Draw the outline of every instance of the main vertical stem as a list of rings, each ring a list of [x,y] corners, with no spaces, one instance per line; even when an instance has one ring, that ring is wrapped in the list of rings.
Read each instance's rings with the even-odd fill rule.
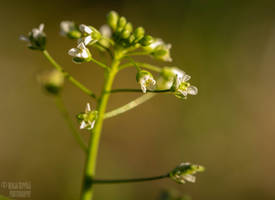
[[[98,117],[94,128],[91,134],[88,150],[87,160],[86,161],[84,178],[82,192],[81,196],[81,200],[91,200],[93,196],[93,180],[95,173],[96,167],[96,163],[101,132],[106,108],[110,94],[109,92],[106,92],[111,90],[113,81],[116,74],[118,70],[119,62],[120,64],[119,58],[115,57],[111,65],[111,69],[108,71],[106,71],[105,81],[103,90],[99,101],[98,108]]]

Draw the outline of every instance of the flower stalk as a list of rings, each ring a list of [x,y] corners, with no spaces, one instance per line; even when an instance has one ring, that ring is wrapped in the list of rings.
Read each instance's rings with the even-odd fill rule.
[[[106,76],[105,81],[101,96],[99,100],[98,109],[97,107],[98,113],[98,118],[95,124],[95,126],[91,133],[90,141],[89,142],[88,153],[85,166],[84,179],[82,190],[81,200],[91,200],[93,196],[93,181],[92,181],[95,175],[98,150],[102,127],[103,126],[104,116],[109,98],[110,94],[106,91],[110,91],[112,87],[112,84],[114,80],[115,76],[118,71],[118,67],[120,63],[120,57],[119,57],[115,55],[114,59],[111,65],[111,69],[109,71],[105,70]]]
[[[65,78],[66,78],[73,84],[85,93],[93,98],[96,98],[96,95],[90,90],[88,88],[78,81],[67,72],[65,72],[63,68],[54,60],[48,52],[47,50],[43,50],[42,52],[43,54],[50,63],[59,71],[63,73]]]

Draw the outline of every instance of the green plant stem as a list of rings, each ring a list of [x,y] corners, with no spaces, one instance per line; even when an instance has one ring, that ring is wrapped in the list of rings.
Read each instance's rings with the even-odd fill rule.
[[[96,95],[86,87],[74,78],[67,72],[65,72],[63,68],[54,60],[48,52],[49,51],[45,50],[44,49],[43,54],[46,58],[56,69],[57,70],[63,73],[64,77],[66,78],[73,84],[85,93],[92,97],[96,99]]]
[[[128,56],[137,56],[144,55],[148,55],[151,53],[147,51],[137,51],[139,52],[134,52],[126,54],[125,57]]]
[[[109,112],[104,115],[104,117],[105,119],[113,117],[123,113],[130,110],[147,101],[156,95],[155,93],[149,93],[144,95],[143,95],[123,106]]]
[[[73,123],[65,106],[61,96],[59,95],[57,96],[56,97],[56,104],[61,113],[68,125],[68,126],[71,130],[73,136],[76,140],[77,142],[83,150],[87,153],[88,151],[87,145],[84,142],[82,138],[75,127]]]
[[[127,183],[132,183],[139,182],[150,181],[162,179],[170,177],[169,176],[169,174],[165,174],[165,175],[150,177],[141,178],[127,179],[108,180],[100,179],[95,179],[93,180],[93,184],[110,184]]]
[[[142,93],[142,91],[143,90],[139,89],[124,88],[120,89],[114,89],[108,92],[112,93],[127,92],[135,92]],[[145,92],[152,93],[164,93],[171,92],[171,90],[169,89],[165,90],[148,90]]]
[[[143,68],[144,68],[157,72],[161,72],[162,70],[162,69],[156,66],[150,64],[138,62],[135,62],[135,64]],[[120,66],[120,70],[130,67],[136,66],[131,62],[127,63],[126,63]]]
[[[110,94],[110,93],[105,92],[111,90],[113,81],[118,70],[118,67],[120,62],[119,58],[116,58],[116,54],[111,65],[111,69],[110,70],[105,72],[106,73],[104,86],[99,102],[97,110],[98,110],[98,118],[95,125],[94,129],[92,130],[88,148],[88,153],[86,162],[85,167],[84,178],[81,197],[81,200],[91,200],[93,196],[93,184],[92,179],[94,178],[96,169],[96,163],[101,133],[106,108]]]
[[[105,64],[97,60],[92,57],[91,56],[91,61],[95,63],[101,67],[105,69],[108,69],[109,71],[109,67]]]

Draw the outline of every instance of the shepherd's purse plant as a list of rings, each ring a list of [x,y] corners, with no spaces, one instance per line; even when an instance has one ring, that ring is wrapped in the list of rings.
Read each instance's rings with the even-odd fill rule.
[[[92,200],[94,193],[94,184],[106,184],[125,183],[163,179],[168,178],[180,184],[187,182],[195,182],[195,173],[205,170],[202,166],[184,162],[169,172],[162,175],[150,177],[142,178],[109,180],[95,179],[97,157],[102,129],[104,120],[116,116],[132,109],[151,99],[159,93],[168,93],[180,99],[186,100],[189,95],[196,95],[199,90],[188,81],[192,78],[179,68],[174,66],[167,66],[161,67],[146,63],[136,61],[134,57],[139,55],[148,56],[164,62],[173,62],[170,54],[171,44],[166,43],[161,39],[146,34],[143,27],[134,28],[133,26],[125,17],[121,16],[115,11],[111,11],[107,16],[107,24],[101,26],[99,30],[92,26],[83,24],[77,24],[72,21],[62,21],[60,24],[60,35],[76,41],[76,46],[68,50],[68,55],[72,57],[72,61],[76,64],[87,63],[94,63],[104,69],[104,83],[101,94],[97,95],[76,79],[51,57],[46,47],[47,39],[44,29],[44,24],[40,24],[38,28],[34,28],[28,35],[19,37],[20,39],[26,41],[30,49],[41,52],[54,68],[52,71],[47,71],[39,75],[38,80],[46,91],[56,98],[57,105],[72,131],[73,135],[80,146],[86,154],[86,159],[80,200]],[[65,79],[85,93],[93,100],[95,101],[96,107],[92,107],[88,101],[86,108],[76,116],[80,129],[85,129],[91,135],[87,146],[76,128],[64,104],[60,94],[62,90]],[[122,70],[133,66],[137,72],[135,77],[139,88],[130,89],[132,88],[113,89],[112,85],[117,74]],[[119,92],[123,93],[130,92],[134,92],[142,94],[140,97],[118,108],[107,112],[106,109],[110,95]],[[109,55],[111,62],[108,64],[100,60],[95,59],[92,52],[96,50]]]

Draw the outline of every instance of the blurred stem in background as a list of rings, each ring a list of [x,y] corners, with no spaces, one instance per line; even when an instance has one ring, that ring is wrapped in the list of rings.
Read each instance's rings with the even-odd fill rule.
[[[59,95],[56,96],[55,101],[56,99],[56,104],[59,110],[66,121],[68,125],[68,126],[71,130],[73,136],[76,140],[77,142],[80,146],[86,153],[88,152],[88,148],[87,146],[78,132],[73,123],[65,106],[62,98],[59,93]]]
[[[74,78],[67,72],[65,72],[63,68],[54,60],[48,52],[49,51],[45,50],[44,49],[43,54],[46,58],[56,69],[64,74],[65,78],[66,78],[73,84],[85,93],[94,98],[96,98],[96,95],[90,90],[85,86]]]

